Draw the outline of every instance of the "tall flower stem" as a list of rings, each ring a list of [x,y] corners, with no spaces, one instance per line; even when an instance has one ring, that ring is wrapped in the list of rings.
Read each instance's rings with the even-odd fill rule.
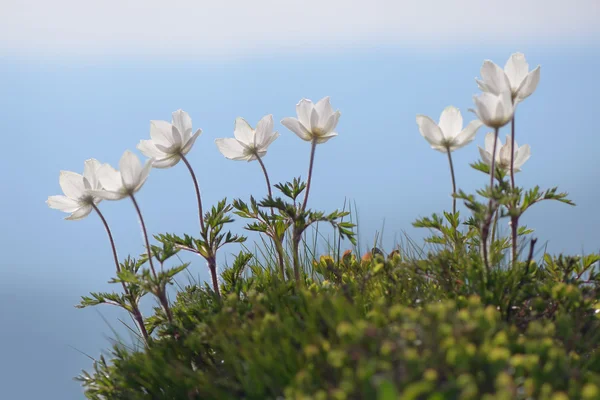
[[[277,254],[279,266],[280,271],[282,279],[285,280],[284,250],[282,244],[283,238],[280,239],[275,231],[275,237],[271,237],[274,243]],[[268,190],[268,194],[271,199],[272,197],[272,191],[270,182],[268,174],[262,158],[256,153],[256,157],[259,163],[264,174]],[[271,214],[274,215],[274,210],[271,206]]]
[[[133,203],[137,213],[140,220],[147,251],[148,259],[149,264],[154,278],[157,279],[156,271],[154,267],[152,254],[151,249],[149,242],[147,231],[143,217],[139,206],[133,194],[130,194],[130,197]],[[156,294],[160,302],[164,309],[170,324],[173,325],[173,320],[172,315],[166,296],[164,287],[161,284],[158,289]]]
[[[312,142],[311,149],[310,161],[308,175],[306,191],[304,199],[302,206],[302,210],[305,210],[306,208],[307,203],[311,185],[313,167],[316,148],[317,144],[317,140],[313,138]]]
[[[453,197],[453,214],[456,214],[456,196],[455,198],[456,192],[456,186],[455,175],[451,153],[450,149],[447,149],[447,154],[450,168],[452,183],[453,193],[452,191]]]
[[[515,142],[515,116],[513,113],[513,117],[511,121],[511,145],[510,166],[511,188],[514,192],[515,187],[514,170],[514,164]],[[517,260],[518,223],[518,217],[511,217],[512,248],[512,262],[513,268],[515,267]]]
[[[483,224],[482,229],[482,246],[484,262],[489,274],[490,268],[488,253],[488,243],[489,233],[490,227],[494,212],[493,207],[493,194],[495,174],[495,162],[497,147],[499,128],[495,127],[494,140],[492,155],[492,160],[490,170],[490,197],[486,219]]]
[[[196,176],[191,165],[187,159],[183,154],[180,154],[181,158],[187,167],[189,171],[193,181],[196,193],[197,200],[198,204],[199,219],[201,231],[204,232],[205,228],[204,222],[202,202],[200,191]]]
[[[129,298],[132,309],[132,313],[135,320],[138,325],[143,337],[145,342],[148,343],[149,336],[145,326],[143,317],[135,300],[131,294],[126,284],[122,281],[121,283],[125,294]],[[116,248],[112,234],[108,224],[102,213],[96,205],[93,202],[91,205],[96,212],[100,218],[104,226],[108,236],[111,246],[117,274],[121,272],[120,264],[119,263]]]

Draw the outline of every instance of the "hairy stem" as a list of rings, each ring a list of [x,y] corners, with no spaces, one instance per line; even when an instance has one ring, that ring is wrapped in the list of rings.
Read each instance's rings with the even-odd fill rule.
[[[451,153],[450,149],[447,149],[447,154],[450,168],[452,183],[453,193],[452,191],[453,197],[453,214],[456,214],[456,196],[455,198],[456,192],[456,186],[455,175]]]
[[[216,260],[214,256],[211,256],[207,258],[208,266],[211,274],[211,278],[213,287],[213,291],[220,297],[220,291],[217,272]]]
[[[136,302],[134,300],[126,284],[122,281],[121,283],[125,294],[129,299],[130,304],[132,308],[132,312],[133,316],[136,321],[141,332],[145,342],[148,343],[149,336],[145,326],[143,317]],[[100,211],[98,207],[93,203],[91,205],[96,212],[100,218],[103,224],[108,235],[112,250],[114,260],[116,268],[117,274],[121,271],[120,265],[118,259],[116,248],[112,234],[108,224],[102,213]]]
[[[294,232],[293,238],[292,243],[293,241],[293,261],[294,273],[297,286],[298,285],[300,285],[301,276],[300,271],[299,245],[301,237],[301,235],[296,232]]]
[[[130,194],[130,197],[133,203],[139,217],[142,229],[147,251],[148,259],[149,264],[154,278],[157,279],[157,275],[154,266],[152,254],[151,249],[149,242],[147,231],[143,217],[139,206],[133,194]],[[173,321],[171,312],[166,296],[165,289],[161,285],[158,289],[156,294],[160,302],[164,309],[170,324],[172,325]]]
[[[203,213],[202,201],[199,187],[196,176],[191,165],[183,154],[180,154],[181,158],[187,167],[189,171],[193,181],[195,189],[198,205],[199,219],[201,231],[204,232],[205,228]]]
[[[514,171],[514,163],[515,141],[515,117],[513,114],[513,117],[511,121],[511,145],[510,166],[511,187],[514,191],[515,186]]]
[[[493,195],[495,172],[495,162],[497,147],[498,136],[499,132],[499,128],[495,128],[494,137],[494,141],[492,155],[492,160],[490,170],[490,197],[486,219],[482,227],[482,245],[484,262],[487,270],[490,271],[490,267],[488,253],[488,242],[490,226],[493,216],[494,211],[493,208]]]
[[[302,207],[303,212],[306,208],[307,203],[311,185],[312,175],[313,169],[314,159],[317,143],[316,139],[313,139],[312,141],[310,159],[308,175],[306,191]]]
[[[269,197],[272,197],[272,191],[270,182],[268,174],[265,166],[264,163],[261,158],[257,153],[256,156],[256,157],[261,167],[264,174],[268,190],[268,193]]]

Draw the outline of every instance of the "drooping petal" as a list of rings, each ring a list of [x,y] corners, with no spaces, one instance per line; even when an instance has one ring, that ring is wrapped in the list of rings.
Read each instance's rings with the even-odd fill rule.
[[[483,80],[489,92],[497,95],[506,90],[510,90],[510,83],[503,69],[491,61],[485,60],[483,64],[480,72]]]
[[[191,118],[188,113],[180,109],[172,113],[172,125],[177,128],[177,129],[181,135],[182,142],[186,142],[191,136],[192,132],[192,122]]]
[[[83,196],[86,189],[84,185],[83,176],[79,174],[69,171],[61,171],[59,178],[59,183],[65,195],[73,199],[77,199],[82,196]]]
[[[447,139],[451,139],[458,135],[461,132],[463,124],[463,119],[459,109],[453,106],[447,106],[442,112],[440,117],[439,128],[441,129],[443,136]]]
[[[317,140],[317,144],[321,144],[326,142],[332,138],[339,135],[335,132],[330,132],[323,135],[318,136]]]
[[[160,159],[154,159],[152,166],[155,168],[163,169],[172,167],[178,163],[181,160],[181,156],[177,154],[174,154],[167,157]]]
[[[310,120],[312,111],[314,108],[312,101],[308,99],[302,99],[296,106],[297,116],[298,116],[298,120],[309,132],[311,129]]]
[[[516,94],[517,90],[527,75],[529,70],[529,66],[525,58],[524,54],[520,53],[514,53],[510,57],[505,66],[504,70],[510,82],[511,89],[513,94]]]
[[[330,132],[334,131],[338,123],[341,113],[340,111],[337,111],[331,115],[325,124],[323,128],[324,133],[325,132]]]
[[[254,131],[250,125],[244,118],[238,117],[235,121],[234,131],[234,135],[236,139],[245,144],[250,145],[254,143]]]
[[[202,132],[202,130],[198,129],[189,139],[184,145],[181,151],[182,154],[185,155],[190,151],[194,144],[196,140]]]
[[[119,167],[123,184],[126,189],[130,191],[133,191],[139,183],[142,170],[142,166],[140,160],[135,154],[128,150],[126,150],[121,158],[119,163]]]
[[[517,91],[517,97],[520,102],[532,94],[536,89],[540,79],[540,66],[538,66],[525,77]]]
[[[151,158],[147,160],[140,172],[138,176],[138,180],[136,185],[134,189],[134,193],[140,190],[143,185],[147,179],[152,168],[155,160]],[[139,164],[139,159],[138,162]]]
[[[89,159],[84,162],[84,171],[83,175],[89,184],[89,188],[96,189],[100,188],[99,183],[96,172],[100,168],[101,164],[98,160],[94,159]]]
[[[484,124],[479,120],[473,120],[454,138],[453,145],[451,146],[451,150],[455,150],[463,147],[473,141],[479,128]]]
[[[120,172],[116,170],[108,164],[104,164],[97,170],[97,176],[103,188],[109,191],[119,191],[123,186],[122,180]]]
[[[243,160],[247,159],[247,155],[245,153],[245,149],[239,141],[233,138],[221,138],[215,140],[215,144],[216,144],[220,152],[227,158],[233,160]]]
[[[137,146],[136,146],[139,151],[147,157],[152,158],[158,158],[165,157],[167,154],[161,151],[157,148],[152,140],[141,140]]]
[[[270,115],[265,116],[257,123],[253,143],[255,148],[260,148],[264,142],[268,141],[268,138],[272,135],[274,124],[273,117],[274,116]]]
[[[56,195],[54,196],[49,196],[46,202],[50,208],[59,210],[65,212],[71,213],[78,209],[80,206],[79,202],[73,199],[66,196],[60,195]]]
[[[91,205],[87,204],[83,205],[69,216],[64,219],[68,220],[79,220],[85,218],[93,209]]]
[[[431,146],[440,146],[444,139],[442,132],[440,128],[430,117],[423,115],[416,115],[416,121],[419,128],[419,131],[424,138],[429,142]]]
[[[518,169],[520,170],[523,164],[529,159],[531,154],[530,148],[531,147],[527,144],[519,148],[518,148],[517,152],[515,156],[514,164],[515,170]]]
[[[171,147],[173,144],[173,126],[169,122],[160,120],[151,120],[150,123],[150,135],[155,145],[161,145],[167,147]]]
[[[314,108],[319,116],[318,127],[325,127],[329,119],[334,113],[330,103],[330,97],[326,96],[317,102]]]
[[[293,132],[302,139],[306,141],[310,141],[312,140],[310,132],[307,129],[300,121],[295,118],[290,117],[286,117],[281,120],[281,124],[283,125]]]

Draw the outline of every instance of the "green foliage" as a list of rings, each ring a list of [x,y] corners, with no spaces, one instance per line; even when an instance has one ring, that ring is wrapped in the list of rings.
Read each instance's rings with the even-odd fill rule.
[[[426,259],[412,260],[397,251],[387,257],[380,254],[360,259],[348,251],[338,262],[328,255],[313,261],[319,280],[307,279],[305,288],[284,281],[270,271],[252,267],[252,256],[241,252],[230,269],[223,272],[222,297],[216,297],[213,291],[192,284],[180,291],[171,307],[179,337],[173,338],[165,320],[156,327],[157,338],[143,351],[130,351],[120,344],[113,347],[110,363],[101,357],[90,371],[79,376],[89,399],[427,399],[529,399],[596,399],[600,391],[600,340],[598,254],[583,257],[545,256],[540,265],[533,260],[509,270],[496,269],[489,275],[482,275],[481,258],[474,252],[446,249],[429,254]],[[436,230],[443,219],[431,217],[431,228]],[[242,272],[250,266],[252,274],[245,278]]]

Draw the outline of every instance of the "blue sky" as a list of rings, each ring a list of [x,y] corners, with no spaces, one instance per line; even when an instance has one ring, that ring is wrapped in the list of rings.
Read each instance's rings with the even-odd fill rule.
[[[524,52],[532,68],[541,64],[541,81],[536,92],[519,107],[517,118],[517,142],[531,145],[532,156],[517,176],[518,185],[553,187],[569,192],[577,207],[549,203],[533,208],[524,220],[551,252],[591,252],[600,249],[600,166],[597,118],[600,60],[598,29],[586,23],[599,7],[589,1],[579,10],[563,9],[576,23],[566,24],[551,1],[535,27],[504,28],[495,19],[477,35],[472,24],[455,33],[440,11],[433,13],[435,32],[417,30],[413,37],[424,46],[410,46],[401,29],[383,16],[392,11],[390,3],[376,1],[366,12],[368,22],[353,30],[353,13],[343,23],[336,19],[331,28],[343,33],[321,45],[316,35],[302,35],[297,21],[288,26],[275,18],[272,27],[282,30],[279,42],[264,41],[265,27],[252,22],[239,26],[244,10],[233,11],[231,35],[219,29],[221,46],[174,40],[196,32],[177,31],[154,48],[134,27],[143,25],[141,16],[128,32],[117,17],[114,28],[123,35],[119,42],[107,30],[96,36],[85,26],[86,16],[94,12],[68,8],[82,16],[77,23],[50,19],[40,26],[37,13],[14,8],[0,32],[0,108],[5,130],[0,182],[6,193],[0,199],[3,256],[0,272],[0,318],[4,323],[0,333],[0,374],[4,393],[10,398],[81,399],[81,389],[70,379],[91,362],[74,348],[98,357],[112,333],[97,311],[122,332],[114,309],[74,310],[81,295],[107,289],[113,269],[106,235],[98,218],[93,215],[80,222],[63,221],[64,214],[46,207],[47,196],[60,193],[59,170],[82,172],[84,160],[92,157],[116,166],[123,151],[148,138],[150,119],[170,120],[171,112],[180,108],[190,113],[195,128],[204,129],[189,157],[199,179],[206,206],[222,199],[264,195],[264,182],[258,164],[226,160],[217,150],[213,139],[232,136],[234,119],[241,115],[253,125],[264,115],[273,113],[280,136],[270,148],[265,162],[274,183],[306,175],[310,146],[278,123],[283,117],[295,116],[295,105],[303,96],[315,100],[327,95],[342,114],[338,128],[339,136],[318,147],[310,206],[328,211],[342,206],[347,197],[358,205],[362,238],[371,241],[385,219],[384,242],[389,248],[403,231],[417,239],[426,233],[410,227],[415,218],[451,208],[451,185],[445,155],[432,150],[418,132],[414,115],[423,113],[437,120],[442,109],[450,104],[460,107],[466,122],[471,120],[472,96],[477,93],[476,78],[484,58],[503,65],[513,51]],[[195,233],[197,222],[193,187],[183,164],[168,170],[153,170],[138,198],[150,232]],[[129,201],[104,202],[100,205],[115,235],[120,256],[143,252],[139,224]],[[467,166],[476,160],[486,132],[482,127],[473,143],[453,154],[458,186],[470,193],[486,184],[486,177]],[[208,25],[228,21],[217,5],[205,15]],[[190,257],[192,274],[208,277],[204,263]],[[325,15],[335,12],[335,6],[324,3]],[[231,228],[242,233],[243,223],[238,220]],[[502,12],[490,8],[468,12]],[[54,40],[45,33],[56,32]]]

